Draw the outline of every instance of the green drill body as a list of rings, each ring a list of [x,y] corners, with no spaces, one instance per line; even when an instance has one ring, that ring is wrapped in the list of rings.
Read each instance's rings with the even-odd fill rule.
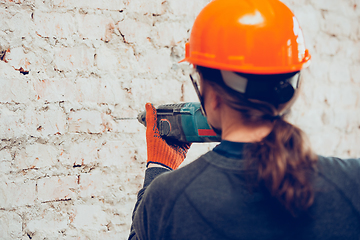
[[[157,109],[157,120],[160,136],[167,140],[171,140],[176,141],[187,143],[199,142],[218,142],[222,139],[212,130],[207,121],[207,119],[201,112],[200,103],[196,102],[189,102],[187,103],[170,104],[160,105]],[[146,110],[138,115],[138,121],[146,126]]]

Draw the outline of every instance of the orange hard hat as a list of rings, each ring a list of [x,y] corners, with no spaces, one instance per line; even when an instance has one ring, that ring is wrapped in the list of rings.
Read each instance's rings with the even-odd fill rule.
[[[281,2],[277,0],[213,0],[200,12],[195,21],[191,33],[189,42],[186,45],[186,57],[181,61],[186,61],[196,65],[212,68],[237,72],[257,74],[276,74],[294,72],[309,66],[311,57],[305,46],[303,34],[297,19],[289,8]]]

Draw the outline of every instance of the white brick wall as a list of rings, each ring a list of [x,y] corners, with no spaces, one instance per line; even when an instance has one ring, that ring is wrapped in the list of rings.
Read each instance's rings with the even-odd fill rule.
[[[0,0],[0,217],[0,239],[126,239],[129,231],[133,206],[142,183],[146,157],[145,128],[136,121],[119,119],[134,117],[143,109],[146,102],[157,104],[197,100],[188,77],[184,72],[185,65],[176,63],[184,56],[184,46],[195,17],[209,0],[76,0],[55,0],[51,1],[31,0]],[[308,134],[314,149],[320,154],[344,157],[360,157],[360,4],[357,0],[284,0],[296,14],[303,29],[307,46],[311,52],[313,59],[311,67],[303,72],[303,91],[293,110],[291,121],[300,126]],[[185,165],[211,148],[215,144],[194,144],[189,153]]]

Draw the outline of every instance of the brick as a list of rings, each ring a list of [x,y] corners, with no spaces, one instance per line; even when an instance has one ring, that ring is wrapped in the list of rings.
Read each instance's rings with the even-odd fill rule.
[[[76,47],[64,47],[56,48],[55,51],[55,55],[54,59],[55,67],[58,70],[71,71],[79,71],[88,70],[92,68],[94,63],[94,49],[83,46],[78,46]]]
[[[27,132],[34,136],[45,136],[59,134],[64,134],[66,131],[66,115],[62,108],[55,106],[47,105],[43,111],[37,111],[33,108],[28,108],[25,113],[24,124],[25,128]]]
[[[360,99],[359,100],[360,94],[360,88],[358,87],[354,87],[354,86],[350,84],[347,84],[338,89],[338,100],[340,104],[343,108],[350,108],[356,106],[356,103],[358,103]]]
[[[150,1],[136,0],[130,0],[132,1],[127,1],[127,8],[126,6],[127,11],[139,13],[144,14],[150,13],[151,14],[160,14],[164,13],[163,0],[154,0]]]
[[[313,131],[317,129],[321,129],[321,128],[323,125],[324,124],[322,120],[322,112],[325,111],[321,108],[313,108],[305,110],[301,112],[301,122],[298,122],[298,123],[301,128],[308,129],[309,131]]]
[[[310,84],[317,83],[318,83],[318,81],[314,81],[312,80],[321,79],[323,83],[324,82],[328,82],[329,80],[329,66],[330,66],[332,62],[330,58],[326,56],[326,57],[321,58],[319,54],[314,54],[313,56],[312,54],[312,59],[310,67],[307,70],[309,71],[310,75],[306,77],[304,75],[302,78],[302,82],[306,82]]]
[[[312,41],[308,41],[313,39],[312,38],[316,36],[320,29],[320,24],[322,17],[320,12],[316,9],[313,6],[304,4],[294,8],[294,13],[299,22],[300,26],[301,26],[304,33],[304,36],[307,44],[311,44]]]
[[[182,83],[179,81],[174,79],[164,78],[159,78],[157,86],[152,88],[152,91],[150,100],[152,100],[156,104],[163,104],[170,103],[175,102],[173,103],[179,102],[182,97]],[[168,94],[171,93],[170,95]]]
[[[102,190],[106,187],[103,183],[104,179],[101,174],[97,173],[90,173],[88,174],[82,174],[80,175],[79,196],[83,198],[95,197],[103,197]]]
[[[357,40],[360,40],[360,24],[357,29],[356,34]],[[360,17],[358,17],[358,21],[360,21]],[[357,15],[360,15],[360,11],[359,9],[359,14]],[[360,9],[360,7],[357,8]]]
[[[23,222],[20,215],[14,212],[7,212],[1,211],[0,214],[0,230],[1,228],[0,235],[0,239],[21,239],[22,235],[22,226]]]
[[[24,182],[19,180],[15,182],[3,181],[0,184],[0,208],[12,208],[22,206],[30,205],[34,205],[36,197],[36,182],[32,181]]]
[[[317,36],[316,41],[316,48],[318,53],[320,54],[324,54],[333,56],[338,53],[338,52],[340,49],[340,42],[338,38],[324,33],[321,33]]]
[[[118,30],[124,38],[124,40],[128,43],[136,43],[141,44],[148,43],[151,36],[150,31],[151,33],[151,26],[150,24],[146,24],[142,22],[138,21],[134,19],[126,19],[116,24],[116,26]]]
[[[139,108],[133,107],[132,104],[129,108],[129,105],[125,104],[124,103],[119,103],[114,105],[112,111],[111,115],[115,118],[130,118],[137,117],[137,116],[140,112],[145,110],[145,105],[140,105],[139,103]],[[126,100],[125,102],[127,102]]]
[[[77,191],[78,185],[78,177],[76,176],[66,176],[64,177],[55,177],[45,178],[39,179],[37,184],[38,194],[38,199],[40,202],[55,201],[68,199],[72,199],[75,195],[75,191]]]
[[[15,159],[14,164],[17,169],[25,169],[40,168],[54,166],[57,162],[57,157],[61,152],[52,145],[35,143],[35,144],[28,145],[21,149],[15,155]]]
[[[295,102],[295,106],[293,106],[293,109],[296,109],[297,106],[299,110],[300,109],[301,109],[300,103],[299,102],[304,105],[309,105],[309,97],[314,98],[314,95],[316,91],[316,89],[310,88],[312,87],[308,85],[310,84],[304,83],[303,82],[301,86],[302,90],[303,91],[300,91],[298,100]],[[323,103],[323,102],[324,101],[320,102]]]
[[[146,102],[150,100],[150,95],[153,90],[154,86],[154,82],[150,82],[152,81],[148,79],[137,78],[133,78],[127,87],[129,90],[129,104],[135,109],[144,109]]]
[[[175,16],[182,15],[189,15],[193,18],[195,18],[205,5],[209,3],[212,0],[200,0],[196,1],[190,0],[176,1],[178,0],[168,0],[169,9]]]
[[[57,209],[50,208],[46,208],[39,212],[37,216],[33,216],[29,220],[26,225],[26,230],[34,234],[33,238],[37,238],[41,239],[46,238],[46,236],[58,237],[62,236],[59,233],[67,231],[68,226],[69,218],[67,214],[62,212]]]
[[[0,61],[0,74],[5,78],[18,78],[21,76],[18,71],[14,71],[14,69],[11,65],[4,61]],[[1,46],[5,43],[3,43],[0,38],[0,50],[2,54],[7,54],[6,53],[6,52],[9,48],[4,46],[4,47]],[[3,56],[5,55],[1,55]]]
[[[81,111],[71,112],[69,115],[68,123],[69,127],[69,132],[73,132],[78,133],[82,132],[89,133],[101,133],[106,130],[105,129],[102,119],[102,115],[99,111],[91,110],[90,111],[84,110],[79,110]]]
[[[107,232],[103,232],[99,233],[99,238],[103,240],[122,239],[121,238],[123,237],[121,236],[126,236],[127,234],[127,230],[125,230],[121,232],[113,231]],[[123,225],[122,228],[125,228]]]
[[[161,46],[165,46],[169,47],[177,45],[182,41],[187,38],[188,32],[187,34],[187,29],[181,24],[178,22],[159,22],[155,24],[155,30],[156,34],[155,43],[156,43]]]
[[[354,132],[350,133],[347,134],[342,137],[338,148],[340,150],[337,156],[344,158],[353,158],[359,156],[358,146],[358,135],[360,132],[359,130],[355,130]]]
[[[313,149],[316,153],[321,155],[328,156],[329,154],[329,149],[333,149],[336,150],[342,140],[339,138],[340,134],[341,136],[340,131],[336,130],[330,126],[322,129],[322,134],[316,134],[316,131],[305,131],[308,135]],[[335,151],[331,154],[336,154]],[[303,129],[306,130],[308,129]]]
[[[329,34],[330,34],[337,36],[348,37],[353,33],[351,32],[356,32],[357,23],[353,22],[352,19],[346,17],[336,13],[331,12],[328,12],[324,13],[324,18],[321,22],[321,29]]]
[[[90,173],[85,173],[80,175],[80,186],[79,195],[83,198],[97,197],[104,198],[105,194],[107,196],[108,186],[113,185],[109,183],[112,182],[113,178],[114,177],[107,173],[104,177],[104,174],[100,172],[92,172]]]
[[[124,4],[122,0],[99,0],[95,1],[81,0],[74,1],[72,0],[54,0],[53,3],[55,6],[69,8],[84,8],[97,9],[101,9],[114,10],[112,11],[119,10],[123,10],[125,5]]]
[[[134,70],[137,64],[137,60],[135,56],[133,48],[126,46],[116,46],[116,48],[109,48],[107,44],[104,46],[100,46],[96,51],[96,56],[95,61],[97,68],[103,71],[110,72],[114,71],[117,72],[122,72],[125,70]]]
[[[358,64],[360,64],[360,42],[358,41],[350,41],[354,44],[349,44],[347,50],[349,54],[350,52],[350,56],[352,60],[352,61]],[[351,47],[350,46],[353,46],[352,52],[349,48]]]
[[[136,134],[140,132],[144,129],[144,125],[143,127],[137,120],[130,119],[132,120],[123,120],[117,121],[117,123],[114,128],[117,132],[126,133],[136,133]]]
[[[19,4],[24,2],[25,1],[27,0],[1,0],[0,2],[3,3],[12,3]]]
[[[80,37],[85,38],[98,40],[102,40],[106,42],[110,41],[112,39],[112,35],[114,31],[115,25],[113,20],[109,17],[104,16],[102,15],[88,14],[84,14],[79,17],[79,29]]]
[[[106,224],[107,224],[106,214],[103,210],[102,212],[101,206],[97,205],[77,205],[74,209],[74,214],[75,216],[73,221],[72,224],[75,228],[80,229],[89,230],[102,231],[107,230]]]
[[[31,86],[31,82],[28,80],[20,78],[9,78],[5,77],[0,78],[0,85],[2,86],[0,89],[0,102],[5,103],[15,102],[16,103],[26,103],[30,101],[31,100],[35,99],[35,94],[34,90]]]
[[[27,57],[23,50],[23,48],[19,47],[17,48],[9,49],[7,53],[6,53],[4,57],[4,61],[8,63],[16,70],[24,72],[29,72],[30,70],[30,65],[31,65],[30,61]]]
[[[101,92],[100,85],[100,80],[96,78],[80,78],[76,80],[75,88],[76,100],[79,102],[92,102],[97,103],[99,98],[98,95],[100,90]]]
[[[310,0],[311,4],[317,9],[325,10],[329,11],[336,12],[340,13],[345,16],[355,15],[354,6],[353,1],[345,1],[340,4],[339,3],[337,0]]]
[[[356,106],[355,103],[353,107],[346,109],[346,113],[344,116],[346,117],[347,121],[347,125],[345,129],[347,135],[348,134],[350,133],[353,134],[359,130],[360,130],[359,125],[360,127],[360,122],[359,115],[360,115],[357,110],[358,108],[359,102],[360,104],[359,100]]]
[[[355,138],[354,144],[355,142],[357,145],[356,147],[351,149],[351,155],[353,158],[357,156],[360,156],[360,149],[358,147],[358,143],[360,142],[360,128],[357,128],[356,132],[355,130],[353,134],[353,135],[357,136]]]
[[[180,81],[172,79],[159,79],[153,80],[149,79],[133,78],[129,86],[130,90],[129,96],[130,98],[129,104],[135,109],[139,109],[143,110],[146,103],[150,102],[156,105],[168,103],[179,102],[182,97],[182,84]],[[169,96],[169,91],[171,93]]]
[[[353,82],[359,84],[360,84],[360,69],[359,65],[355,64],[357,65],[351,65],[350,67],[351,77]]]
[[[60,80],[58,79],[50,79],[34,81],[33,83],[35,92],[36,94],[36,99],[39,100],[47,102],[73,101],[75,100],[75,83],[67,78],[64,78]]]
[[[31,20],[31,13],[26,11],[14,11],[2,8],[0,12],[0,15],[1,19],[5,19],[0,24],[2,30],[7,30],[8,34],[13,37],[21,37],[30,36],[33,23]]]
[[[347,83],[351,82],[351,78],[350,73],[349,64],[343,61],[339,62],[338,61],[334,61],[329,67],[329,79],[331,83],[339,83],[339,82],[343,83]]]
[[[343,41],[342,39],[342,44],[340,45],[340,49],[337,55],[335,56],[342,58],[344,58],[346,62],[360,62],[360,43],[357,43],[359,42],[348,39],[344,39]]]
[[[120,166],[131,165],[134,159],[136,147],[134,145],[131,141],[109,141],[100,149],[99,154],[99,159],[101,159],[100,164],[103,166]],[[141,143],[136,143],[139,144]]]
[[[146,55],[139,58],[139,64],[142,71],[158,75],[160,74],[164,74],[170,70],[172,65],[170,55],[171,54],[169,49],[162,48],[164,49],[149,49]]]
[[[0,173],[5,174],[9,173],[11,170],[12,155],[11,154],[9,150],[5,149],[4,149],[0,151]]]
[[[19,111],[13,111],[9,110],[6,106],[0,105],[0,134],[2,138],[3,139],[7,139],[19,137],[23,136],[25,134],[24,130],[23,121],[23,116],[21,112]]]
[[[84,102],[113,104],[117,104],[125,101],[125,97],[126,91],[122,87],[121,82],[116,79],[112,78],[114,77],[108,78],[99,79],[93,78],[81,78],[77,79],[76,84],[76,100],[79,102]]]
[[[311,2],[317,9],[328,10],[335,11],[339,10],[339,6],[338,2],[337,2],[333,0],[312,0]]]
[[[343,108],[339,108],[335,110],[332,110],[331,113],[333,114],[329,115],[328,121],[329,125],[339,129],[341,131],[343,131],[347,129],[349,125],[349,119],[348,117],[350,112],[349,111],[349,110]]]
[[[322,89],[318,91],[320,95],[322,95],[325,100],[328,105],[334,107],[334,106],[338,106],[345,107],[346,104],[343,102],[343,98],[347,96],[352,100],[347,100],[348,104],[350,102],[350,104],[354,104],[356,99],[353,99],[357,96],[354,96],[353,90],[351,90],[351,88],[348,84],[344,85],[344,88],[346,85],[346,90],[342,91],[343,87],[339,87],[342,85],[336,84],[332,84],[328,85],[324,84]],[[347,94],[346,93],[347,89],[348,90],[352,91]],[[354,100],[352,103],[351,102],[353,100]]]
[[[34,19],[36,30],[35,30],[37,34],[43,37],[47,37],[52,38],[54,37],[59,38],[69,38],[76,33],[76,22],[73,15],[69,13],[59,13],[53,12],[49,13],[38,11],[36,11],[34,15]],[[66,21],[63,20],[66,19]]]
[[[75,166],[91,165],[95,164],[98,160],[98,149],[100,148],[100,144],[98,141],[90,139],[91,140],[85,140],[77,143],[73,142],[70,144],[66,144],[64,147],[64,151],[61,155],[60,160],[61,164]]]

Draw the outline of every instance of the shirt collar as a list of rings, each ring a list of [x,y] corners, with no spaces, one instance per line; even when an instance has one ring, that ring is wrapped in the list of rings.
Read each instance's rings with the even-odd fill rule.
[[[228,158],[237,159],[243,159],[243,153],[244,145],[247,143],[237,142],[233,142],[225,140],[222,140],[220,144],[216,146],[216,147],[212,150],[218,154]]]

